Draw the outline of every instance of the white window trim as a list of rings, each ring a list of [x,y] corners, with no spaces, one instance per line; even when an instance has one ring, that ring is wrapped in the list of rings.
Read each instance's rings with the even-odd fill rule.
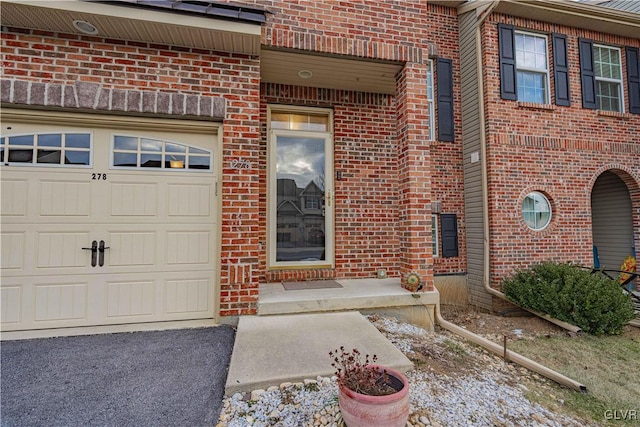
[[[537,232],[542,231],[549,227],[553,219],[554,212],[553,211],[553,206],[549,198],[543,192],[534,190],[535,191],[530,191],[526,193],[520,204],[520,214],[526,227],[531,230]],[[531,227],[524,219],[524,211],[523,206],[524,200],[532,194],[540,195],[544,199],[547,204],[549,208],[549,218],[547,222],[543,227],[537,228]],[[536,214],[536,212],[534,209],[533,213]]]
[[[598,77],[594,69],[594,74],[596,82],[599,81],[618,83],[620,92],[620,112],[623,113],[625,112],[625,96],[623,80],[624,74],[623,75],[622,56],[622,51],[620,47],[611,46],[600,44],[593,44],[593,48],[597,47],[609,49],[618,51],[620,62],[619,66],[620,68],[620,79],[615,79],[602,77]],[[596,88],[596,103],[597,101],[597,86]],[[607,109],[602,111],[608,111]]]
[[[327,268],[335,268],[335,210],[333,158],[334,143],[333,136],[333,110],[324,108],[302,107],[279,105],[267,105],[267,156],[268,160],[267,175],[267,251],[268,269],[273,270]],[[325,136],[326,142],[326,155],[331,157],[326,161],[325,177],[331,177],[325,181],[325,188],[331,199],[330,205],[325,203],[326,230],[325,235],[325,260],[313,261],[296,261],[292,262],[276,261],[277,245],[277,197],[272,196],[277,194],[276,163],[277,159],[274,144],[275,138],[280,135],[295,136],[303,136],[316,138]],[[290,113],[326,114],[328,118],[327,132],[278,129],[271,129],[271,111]]]
[[[544,72],[546,76],[545,100],[544,104],[551,104],[550,96],[551,98],[550,89],[550,72],[549,51],[549,47],[548,39],[547,35],[531,32],[522,31],[516,30],[515,33],[516,37],[519,34],[532,36],[535,37],[544,38],[545,43],[546,68]],[[521,70],[522,71],[532,72],[540,74],[544,74],[542,70],[534,68],[530,68],[519,66],[516,59],[516,80],[517,78],[517,72]],[[523,102],[528,102],[528,101],[517,99]],[[514,45],[514,49],[517,53],[517,50]]]
[[[432,257],[436,258],[440,257],[440,252],[439,248],[440,244],[439,237],[439,218],[437,214],[433,214],[431,215],[432,221],[432,227],[435,231],[435,233],[434,234],[432,229],[432,235],[436,236],[435,237],[434,241],[432,243],[433,252]]]
[[[76,168],[89,169],[93,167],[94,145],[94,132],[89,130],[69,129],[71,130],[63,130],[35,132],[24,132],[13,134],[3,134],[2,137],[5,138],[4,152],[0,164],[5,166],[20,167],[62,168],[67,169]],[[56,134],[78,134],[76,133],[89,134],[90,141],[90,145],[88,149],[84,148],[70,148],[68,151],[89,152],[89,164],[85,165],[58,163],[59,164],[51,163],[23,162],[9,162],[8,159],[10,145],[9,144],[8,138],[22,136],[34,136]],[[66,147],[49,147],[43,146],[42,149],[50,148],[57,149],[62,153],[66,151]],[[36,159],[38,146],[34,144],[32,148],[34,150],[34,160]]]
[[[429,126],[428,141],[435,141],[435,114],[434,91],[434,85],[435,81],[434,77],[434,64],[432,59],[427,60],[427,76],[431,76],[431,87],[427,86],[427,98],[429,122]]]

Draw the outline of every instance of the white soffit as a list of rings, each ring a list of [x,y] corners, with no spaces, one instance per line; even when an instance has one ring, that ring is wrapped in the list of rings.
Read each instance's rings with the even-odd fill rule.
[[[261,29],[260,25],[152,10],[128,7],[109,4],[71,0],[63,1],[3,0],[1,20],[3,26],[44,30],[75,34],[81,34],[73,25],[73,20],[82,20],[93,24],[98,30],[97,37],[110,38],[206,49],[252,55],[259,55]]]
[[[333,89],[339,89],[375,93],[394,94],[396,89],[396,73],[402,69],[402,65],[397,63],[379,62],[312,55],[283,51],[263,49],[261,59],[261,80],[264,82]],[[299,76],[300,71],[311,71],[311,77],[305,79]]]
[[[640,33],[640,14],[598,6],[592,4],[563,0],[500,0],[494,12],[579,28],[610,34],[628,37],[637,38]],[[467,10],[464,4],[458,11],[462,13]],[[482,3],[467,3],[471,8]]]

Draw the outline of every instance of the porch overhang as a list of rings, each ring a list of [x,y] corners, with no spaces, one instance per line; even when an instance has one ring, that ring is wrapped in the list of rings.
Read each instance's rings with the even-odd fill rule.
[[[1,22],[3,26],[76,34],[84,34],[74,26],[74,21],[84,21],[94,26],[97,30],[96,37],[145,42],[252,55],[260,55],[261,21],[255,17],[260,14],[243,15],[239,10],[235,19],[230,16],[216,15],[179,11],[169,8],[164,9],[134,2],[90,2],[77,0],[57,1],[27,0],[3,0]]]
[[[266,83],[286,84],[290,85],[386,94],[394,94],[396,90],[396,75],[403,67],[403,63],[388,61],[377,61],[343,56],[319,55],[303,51],[281,50],[263,47],[261,58],[261,80]]]

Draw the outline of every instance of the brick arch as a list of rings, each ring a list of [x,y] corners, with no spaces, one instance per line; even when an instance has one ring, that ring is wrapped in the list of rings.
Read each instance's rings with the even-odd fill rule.
[[[633,233],[635,245],[636,255],[640,254],[640,177],[631,169],[624,165],[615,163],[603,166],[595,171],[587,187],[588,195],[588,200],[591,200],[592,191],[596,181],[605,172],[609,172],[613,173],[621,179],[626,185],[631,200],[632,220]]]
[[[589,197],[590,196],[596,181],[604,172],[611,172],[617,175],[626,185],[632,201],[632,206],[636,211],[640,211],[640,178],[636,173],[626,166],[621,164],[609,164],[602,167],[595,171],[592,176],[586,189]],[[634,226],[636,225],[634,220]]]

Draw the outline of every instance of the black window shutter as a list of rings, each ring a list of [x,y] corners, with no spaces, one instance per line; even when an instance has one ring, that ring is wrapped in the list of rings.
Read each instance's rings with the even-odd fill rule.
[[[457,218],[457,214],[440,214],[441,224],[442,252],[442,257],[454,257],[458,256],[458,241]]]
[[[627,65],[628,88],[629,96],[629,112],[636,114],[640,114],[640,53],[638,48],[626,47]]]
[[[595,70],[593,58],[593,41],[581,38],[579,40],[579,51],[581,75],[582,95],[582,104],[583,108],[593,109],[597,109],[595,92],[596,94]]]
[[[437,80],[438,136],[438,141],[454,142],[454,118],[452,60],[438,57],[437,62]]]
[[[556,105],[563,106],[570,106],[569,75],[567,44],[567,38],[564,34],[552,33],[552,39],[554,66],[555,97]]]
[[[499,51],[500,73],[500,82],[501,98],[508,100],[517,100],[516,73],[515,48],[515,38],[514,27],[510,25],[498,24]]]

